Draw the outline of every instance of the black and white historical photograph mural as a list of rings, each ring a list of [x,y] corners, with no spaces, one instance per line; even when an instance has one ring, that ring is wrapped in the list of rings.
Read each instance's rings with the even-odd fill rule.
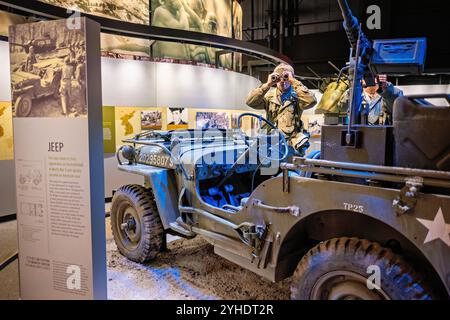
[[[158,110],[147,110],[145,111],[141,111],[141,129],[144,130],[160,130],[162,127],[162,111]]]
[[[60,20],[18,25],[10,28],[11,78],[13,113],[15,117],[87,117],[86,90],[86,53],[85,40],[83,35],[84,23],[83,19],[78,19],[73,23],[68,23],[68,20]]]

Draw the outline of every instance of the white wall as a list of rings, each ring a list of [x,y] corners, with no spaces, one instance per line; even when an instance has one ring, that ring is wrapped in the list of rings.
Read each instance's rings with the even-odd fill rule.
[[[175,106],[203,108],[246,109],[245,99],[249,91],[260,84],[259,80],[252,77],[234,72],[205,67],[168,63],[102,58],[102,78],[103,104],[115,106],[133,106],[152,107]]]
[[[10,77],[9,48],[8,43],[4,41],[0,41],[0,101],[11,101],[11,95],[10,84],[11,82]]]
[[[156,66],[156,91],[157,105],[161,106],[174,105],[180,104],[187,107],[208,108],[247,109],[245,101],[249,91],[260,85],[260,81],[252,77],[234,72],[204,67],[195,67],[188,65],[183,65],[167,63],[157,63]]]
[[[154,85],[156,76],[156,70],[154,63],[129,60],[115,61],[118,59],[102,58],[102,95],[103,105],[116,106],[156,106],[156,86]]]

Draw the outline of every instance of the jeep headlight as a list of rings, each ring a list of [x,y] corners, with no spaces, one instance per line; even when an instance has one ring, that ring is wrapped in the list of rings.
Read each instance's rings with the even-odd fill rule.
[[[136,163],[137,153],[136,155],[136,151],[133,146],[127,145],[122,145],[117,152],[117,159],[120,165],[122,165],[123,164],[121,160],[121,158],[128,160],[128,164],[130,165]]]

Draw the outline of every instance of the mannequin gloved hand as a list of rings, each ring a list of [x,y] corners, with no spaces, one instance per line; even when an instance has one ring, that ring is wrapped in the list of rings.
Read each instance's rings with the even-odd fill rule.
[[[290,139],[291,143],[294,149],[299,156],[304,156],[306,149],[308,149],[310,144],[309,143],[310,135],[308,132],[304,131],[302,132],[298,132],[295,136]]]

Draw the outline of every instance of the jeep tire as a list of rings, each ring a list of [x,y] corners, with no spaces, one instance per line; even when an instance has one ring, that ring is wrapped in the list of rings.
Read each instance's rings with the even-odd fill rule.
[[[111,225],[113,236],[119,252],[130,260],[141,263],[154,259],[163,247],[165,237],[163,228],[153,194],[151,190],[138,185],[127,185],[118,189],[113,196],[111,210]]]
[[[32,107],[32,99],[30,95],[29,94],[25,94],[20,96],[16,99],[14,106],[15,115],[18,117],[27,117],[31,113]]]
[[[291,292],[291,299],[298,300],[402,300],[431,299],[431,295],[422,281],[420,276],[399,256],[393,253],[390,249],[383,247],[377,243],[362,239],[341,237],[323,241],[310,250],[300,261],[292,277]],[[379,278],[379,290],[375,278],[378,272]]]

